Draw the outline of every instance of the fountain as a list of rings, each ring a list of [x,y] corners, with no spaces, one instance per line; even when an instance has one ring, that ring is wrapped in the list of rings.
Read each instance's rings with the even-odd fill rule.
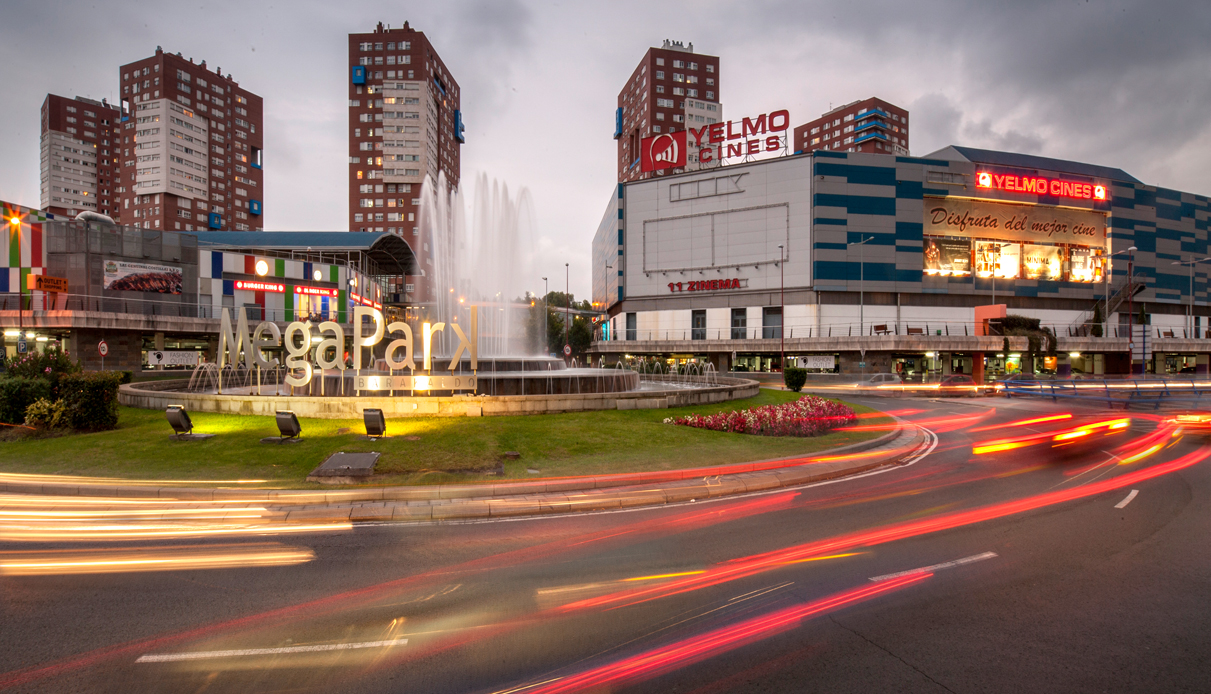
[[[217,368],[211,364],[199,368],[188,382],[168,381],[122,385],[119,398],[128,405],[155,408],[184,403],[192,410],[269,414],[280,408],[315,417],[358,417],[363,408],[380,408],[389,416],[505,414],[540,412],[663,407],[724,400],[757,394],[757,383],[740,379],[705,379],[699,366],[695,374],[668,371],[662,362],[642,363],[638,372],[619,364],[567,362],[538,354],[541,346],[527,334],[525,318],[531,307],[526,297],[526,284],[536,279],[532,201],[526,188],[513,195],[507,186],[480,174],[469,189],[451,189],[443,175],[422,185],[419,224],[433,251],[433,261],[418,284],[422,300],[408,309],[407,319],[419,344],[421,324],[477,325],[477,364],[465,351],[456,363],[451,360],[461,342],[448,330],[433,332],[431,371],[402,372],[389,370],[384,354],[388,340],[379,341],[367,368],[356,370],[320,366],[319,350],[333,350],[338,343],[313,348],[305,359],[315,365],[313,377],[302,386],[289,385],[290,368]],[[346,334],[348,350],[353,335]]]

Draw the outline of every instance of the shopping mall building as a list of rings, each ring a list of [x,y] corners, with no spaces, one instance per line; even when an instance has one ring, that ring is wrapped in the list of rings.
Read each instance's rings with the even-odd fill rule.
[[[778,370],[782,359],[825,373],[896,372],[913,379],[958,372],[987,377],[1020,369],[1091,374],[1206,372],[1211,351],[1208,285],[1211,266],[1192,262],[1208,258],[1208,197],[1149,185],[1118,169],[1041,157],[952,146],[923,157],[818,151],[621,184],[614,190],[593,242],[593,300],[609,310],[591,351],[608,361],[637,357],[713,362],[718,370]],[[1036,358],[1031,358],[1029,335],[1003,337],[1003,314],[1036,318],[1056,336],[1055,345],[1035,332]]]
[[[335,321],[348,332],[355,304],[370,305],[392,313],[406,309],[404,296],[386,294],[389,280],[415,271],[415,257],[407,243],[394,234],[380,233],[318,232],[175,232],[76,220],[0,201],[4,216],[2,235],[7,252],[0,254],[0,325],[6,358],[59,345],[90,369],[158,370],[168,368],[189,369],[201,362],[215,361],[222,310],[242,308],[250,322]]]

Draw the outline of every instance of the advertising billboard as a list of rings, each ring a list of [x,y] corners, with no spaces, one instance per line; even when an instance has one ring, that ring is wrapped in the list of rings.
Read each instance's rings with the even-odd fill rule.
[[[1000,279],[1016,279],[1020,276],[1021,245],[1016,243],[1008,243],[1000,241],[981,240],[975,242],[975,272],[978,277],[987,278],[994,275]]]
[[[1106,214],[1096,211],[1023,204],[1009,204],[974,200],[926,197],[924,203],[924,234],[929,235],[993,238],[1030,243],[1066,243],[1091,246],[1104,246],[1106,241]]]
[[[1085,246],[1071,246],[1069,250],[1069,280],[1076,282],[1095,283],[1103,281],[1103,269],[1105,261],[1104,250],[1100,248],[1093,248]]]
[[[1057,281],[1063,279],[1064,252],[1065,248],[1061,246],[1048,246],[1029,244],[1024,244],[1022,248],[1022,261],[1023,275],[1026,279],[1037,280],[1052,280]]]
[[[104,265],[104,274],[103,285],[104,289],[123,291],[135,291],[168,294],[182,294],[183,276],[181,268],[161,265],[111,260],[105,260]]]
[[[925,236],[924,241],[924,270],[926,274],[942,276],[966,276],[971,274],[971,240],[966,238],[933,237]]]

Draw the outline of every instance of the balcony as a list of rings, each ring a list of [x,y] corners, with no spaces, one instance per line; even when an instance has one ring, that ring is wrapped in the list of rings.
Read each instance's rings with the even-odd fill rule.
[[[890,120],[892,116],[880,109],[874,108],[859,114],[855,117],[855,121],[860,121],[871,117],[878,116]]]
[[[854,131],[856,133],[871,128],[880,128],[884,130],[887,130],[889,126],[884,121],[878,120],[870,121],[858,126],[855,126]]]
[[[854,144],[860,144],[860,143],[872,140],[878,140],[884,142],[888,142],[888,137],[883,133],[877,131],[873,131],[864,134],[861,136],[854,139]]]

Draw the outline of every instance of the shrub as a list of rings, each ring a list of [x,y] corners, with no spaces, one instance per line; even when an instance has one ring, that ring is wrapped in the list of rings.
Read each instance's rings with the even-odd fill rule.
[[[82,369],[79,363],[71,360],[69,354],[58,347],[50,347],[42,352],[30,352],[13,358],[8,365],[8,375],[14,376],[49,379],[54,384],[65,374],[79,373]]]
[[[103,430],[116,428],[118,421],[118,390],[122,377],[119,372],[108,371],[67,375],[63,377],[60,383],[60,395],[66,406],[71,426],[79,430]]]
[[[33,403],[40,399],[48,399],[52,396],[51,383],[46,379],[11,376],[0,377],[0,422],[11,424],[20,424],[24,422],[26,409]]]
[[[70,421],[66,405],[62,399],[52,401],[42,398],[29,405],[25,413],[25,425],[53,429],[67,427]]]
[[[664,419],[665,423],[727,432],[774,436],[797,436],[804,437],[820,435],[855,421],[856,416],[852,409],[838,402],[811,395],[806,395],[793,402],[780,405],[768,405],[745,410],[721,413],[714,415],[689,415],[685,417]]]
[[[793,367],[788,367],[783,370],[784,382],[787,388],[795,392],[800,392],[807,380],[807,373],[805,369]]]

